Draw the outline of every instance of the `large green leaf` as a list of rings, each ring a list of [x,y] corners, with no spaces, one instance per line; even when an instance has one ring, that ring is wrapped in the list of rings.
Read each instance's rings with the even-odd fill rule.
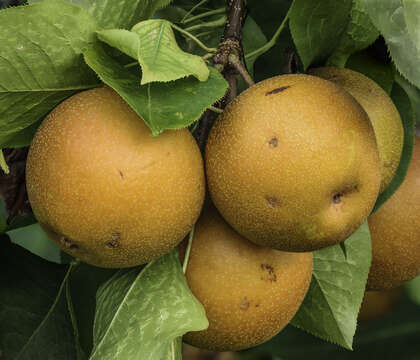
[[[175,344],[180,345],[178,338],[189,331],[196,331],[205,329],[208,325],[203,307],[190,292],[178,258],[178,251],[175,249],[170,253],[148,264],[142,271],[138,268],[119,271],[100,288],[97,297],[97,306],[94,327],[94,348],[90,358],[105,360],[109,359],[152,360],[162,360],[168,358],[168,351],[174,359],[176,354]]]
[[[60,256],[60,248],[53,242],[49,239],[38,223],[23,227],[8,231],[7,235],[8,234],[12,241],[12,242],[25,248],[32,253],[45,259],[52,262],[61,263]]]
[[[364,0],[353,0],[353,5],[350,14],[350,20],[342,36],[338,45],[331,56],[328,60],[328,64],[343,67],[344,67],[348,57],[354,53],[364,49],[373,43],[379,35],[378,31],[374,26],[364,7]]]
[[[397,82],[395,82],[392,90],[391,97],[400,114],[404,130],[404,140],[403,149],[399,165],[393,179],[387,187],[379,196],[375,204],[375,206],[372,212],[376,212],[398,189],[405,177],[411,160],[414,143],[414,129],[415,125],[414,116],[410,101],[407,95]]]
[[[404,14],[409,34],[414,44],[419,51],[420,49],[420,0],[402,0],[404,10]]]
[[[104,82],[116,90],[129,105],[139,114],[152,130],[153,135],[157,135],[166,129],[177,129],[186,127],[198,119],[206,109],[223,96],[227,88],[227,84],[223,77],[214,69],[210,69],[210,76],[207,81],[201,82],[193,78],[180,79],[174,82],[148,84],[141,86],[138,78],[113,59],[107,55],[101,47],[97,45],[87,50],[84,54],[85,60]]]
[[[410,35],[404,15],[404,9],[401,0],[364,0],[365,7],[370,16],[371,20],[384,37],[393,60],[397,68],[401,73],[405,77],[413,84],[420,88],[420,68],[419,64],[420,54],[420,48],[417,48]]]
[[[131,31],[114,29],[115,30],[106,30],[98,32],[98,36],[101,40],[125,53],[138,61],[142,69],[142,75],[141,84],[143,85],[152,82],[159,81],[166,82],[186,77],[192,75],[201,81],[206,81],[209,75],[209,71],[204,61],[201,57],[181,51],[177,43],[173,31],[169,22],[165,20],[149,20],[138,23]]]
[[[377,320],[373,320],[359,325],[354,338],[354,351],[350,351],[312,336],[291,326],[286,327],[281,333],[270,341],[249,351],[242,353],[238,360],[257,360],[270,359],[275,356],[283,360],[306,360],[309,355],[311,360],[324,360],[328,359],[339,360],[366,360],[371,359],[392,360],[396,359],[403,360],[415,360],[419,358],[420,348],[418,340],[420,336],[420,307],[404,298],[397,307],[386,316]]]
[[[4,359],[28,360],[32,359],[59,360],[75,360],[76,356],[73,330],[63,288],[63,278],[68,267],[51,263],[36,256],[2,238],[0,242],[0,348]]]
[[[352,235],[341,244],[325,248],[314,252],[314,261],[313,278],[308,292],[301,307],[292,321],[293,325],[321,338],[340,345],[348,349],[352,349],[352,343],[357,323],[357,318],[364,293],[371,261],[371,246],[370,233],[366,222]]]
[[[292,36],[304,66],[305,70],[313,63],[328,57],[334,50],[349,20],[349,16],[352,5],[352,0],[294,0],[291,11],[289,22]]]
[[[395,77],[396,82],[402,87],[408,96],[410,100],[414,114],[415,118],[415,122],[417,125],[420,124],[420,89],[414,86],[398,74],[396,74]]]
[[[172,0],[102,0],[100,1],[90,0],[91,4],[89,11],[97,20],[100,26],[104,29],[110,29],[117,28],[128,29],[140,21],[146,20],[152,17],[156,11],[168,5]]]
[[[97,26],[94,20],[85,10],[62,0],[47,0],[42,3],[20,7],[11,8],[0,11],[0,145],[5,146],[14,146],[28,143],[29,137],[33,135],[35,125],[28,129],[33,124],[40,121],[54,106],[77,91],[96,86],[98,81],[95,75],[83,61],[82,50],[95,39],[95,31]]]
[[[70,292],[74,310],[74,313],[79,333],[80,344],[85,354],[90,354],[93,346],[93,326],[96,303],[96,293],[99,287],[117,271],[116,269],[107,269],[95,267],[81,262],[71,273],[69,281]]]

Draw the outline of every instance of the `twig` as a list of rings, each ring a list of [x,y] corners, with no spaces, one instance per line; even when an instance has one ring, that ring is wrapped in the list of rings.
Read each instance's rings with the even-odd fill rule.
[[[195,5],[187,12],[183,18],[182,17],[181,23],[185,23],[187,20],[186,19],[200,6],[207,2],[209,0],[203,0],[201,1]]]
[[[255,84],[253,80],[238,57],[236,55],[232,54],[231,54],[228,59],[229,63],[241,76],[247,84],[249,86],[251,86]]]

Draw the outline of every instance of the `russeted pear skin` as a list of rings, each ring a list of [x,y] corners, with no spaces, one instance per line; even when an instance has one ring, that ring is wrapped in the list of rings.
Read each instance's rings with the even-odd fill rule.
[[[364,296],[358,316],[358,321],[362,322],[369,321],[377,319],[384,317],[390,313],[394,309],[402,295],[402,288],[396,288],[388,290],[380,291],[366,291]]]
[[[373,215],[368,218],[368,222],[372,241],[372,262],[368,278],[367,288],[375,290],[383,290],[397,287],[414,278],[420,274],[420,161],[420,140],[416,137],[412,158],[404,181],[394,194]]]
[[[93,265],[112,268],[129,267],[148,262],[168,252],[178,244],[193,226],[201,211],[205,189],[203,162],[198,146],[187,129],[166,131],[157,137],[152,137],[151,132],[144,122],[117,93],[107,87],[81,92],[69,98],[56,107],[45,119],[35,136],[28,155],[26,173],[28,195],[34,214],[51,239],[65,251],[73,256]]]
[[[401,119],[398,111],[393,102],[386,92],[374,81],[361,73],[346,68],[328,67],[311,69],[309,73],[333,82],[341,87],[352,95],[366,111],[373,126],[376,138],[381,165],[381,181],[380,192],[384,191],[391,181],[395,174],[399,164],[403,146],[404,136],[404,132]]]
[[[283,329],[295,315],[302,302],[310,284],[312,272],[312,253],[299,253],[281,252],[273,249],[260,247],[242,237],[227,224],[214,208],[205,209],[196,226],[186,274],[190,290],[204,306],[209,323],[208,330],[187,333],[184,337],[184,341],[199,348],[218,351],[233,351],[252,347],[267,341]]]
[[[377,198],[380,182],[380,172],[379,159],[374,132],[367,115],[355,99],[339,86],[315,76],[294,74],[277,76],[263,81],[249,88],[238,96],[217,119],[210,133],[206,148],[206,162],[207,180],[212,200],[226,221],[243,236],[257,244],[281,250],[298,252],[315,250],[338,243],[348,237],[366,220]]]

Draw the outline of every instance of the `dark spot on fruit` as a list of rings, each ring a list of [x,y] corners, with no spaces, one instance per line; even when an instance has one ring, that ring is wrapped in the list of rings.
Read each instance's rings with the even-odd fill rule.
[[[245,297],[244,297],[239,305],[239,307],[240,309],[245,311],[249,308],[250,304],[249,300]]]
[[[279,200],[275,197],[271,196],[266,196],[265,198],[267,202],[269,207],[273,209],[281,206],[281,204]]]
[[[261,276],[261,280],[272,282],[276,282],[277,281],[277,277],[274,270],[273,266],[272,266],[268,264],[261,264],[260,267],[261,269],[264,273],[262,277]]]
[[[334,204],[338,204],[342,202],[341,201],[343,194],[341,193],[337,193],[333,195],[333,200],[332,200]]]
[[[277,137],[274,137],[270,139],[268,143],[270,148],[274,148],[278,146],[278,141]]]
[[[327,77],[326,76],[326,80],[334,80],[340,78],[340,76],[334,74],[332,75],[331,75]]]
[[[78,246],[71,241],[71,240],[64,236],[63,235],[60,239],[60,242],[61,244],[64,248],[73,250],[78,248]]]
[[[282,87],[276,88],[270,91],[266,92],[265,96],[275,94],[282,92],[287,89],[291,87],[292,86],[284,86]]]
[[[255,307],[259,307],[261,305],[259,304],[255,304]]]
[[[123,179],[124,179],[124,176],[121,170],[119,170],[120,177]]]
[[[111,235],[112,238],[113,239],[105,244],[110,248],[117,248],[119,245],[119,240],[121,236],[120,233],[116,232]]]

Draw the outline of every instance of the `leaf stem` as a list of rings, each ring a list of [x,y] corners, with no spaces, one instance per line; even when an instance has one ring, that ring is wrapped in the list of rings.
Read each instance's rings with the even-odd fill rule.
[[[215,51],[218,49],[214,48],[209,48],[203,44],[200,40],[193,35],[187,31],[171,23],[171,25],[174,29],[178,31],[182,34],[188,37],[194,41],[199,46],[204,50],[209,53],[217,52]]]
[[[228,16],[224,15],[223,16],[216,20],[199,24],[191,26],[187,28],[185,28],[185,31],[191,31],[204,28],[212,28],[222,26],[226,23],[227,17]]]
[[[10,170],[5,159],[4,154],[2,149],[0,149],[0,168],[6,173],[4,174],[9,174],[10,172]]]
[[[133,67],[138,65],[139,67],[139,62],[137,61],[135,62],[129,63],[124,65],[124,68],[128,68]]]
[[[226,12],[226,8],[218,8],[220,9],[213,10],[206,12],[200,14],[190,18],[184,21],[181,21],[181,23],[186,24],[203,18],[206,17],[219,14],[221,13],[225,13]]]
[[[187,21],[186,19],[200,6],[207,2],[209,0],[201,0],[200,2],[195,5],[187,12],[183,18],[182,17],[181,23],[185,23]]]
[[[208,109],[214,112],[219,114],[223,113],[223,109],[221,109],[217,107],[213,106],[209,106]]]
[[[281,24],[280,25],[273,36],[266,44],[250,53],[246,54],[245,58],[247,59],[255,57],[257,57],[263,54],[273,47],[276,43],[277,39],[281,33],[285,26],[289,18],[293,4],[292,4],[289,9]]]
[[[191,230],[189,234],[188,243],[185,254],[183,264],[183,273],[185,274],[186,272],[189,260],[190,253],[193,239],[195,227],[195,225],[194,225]]]

